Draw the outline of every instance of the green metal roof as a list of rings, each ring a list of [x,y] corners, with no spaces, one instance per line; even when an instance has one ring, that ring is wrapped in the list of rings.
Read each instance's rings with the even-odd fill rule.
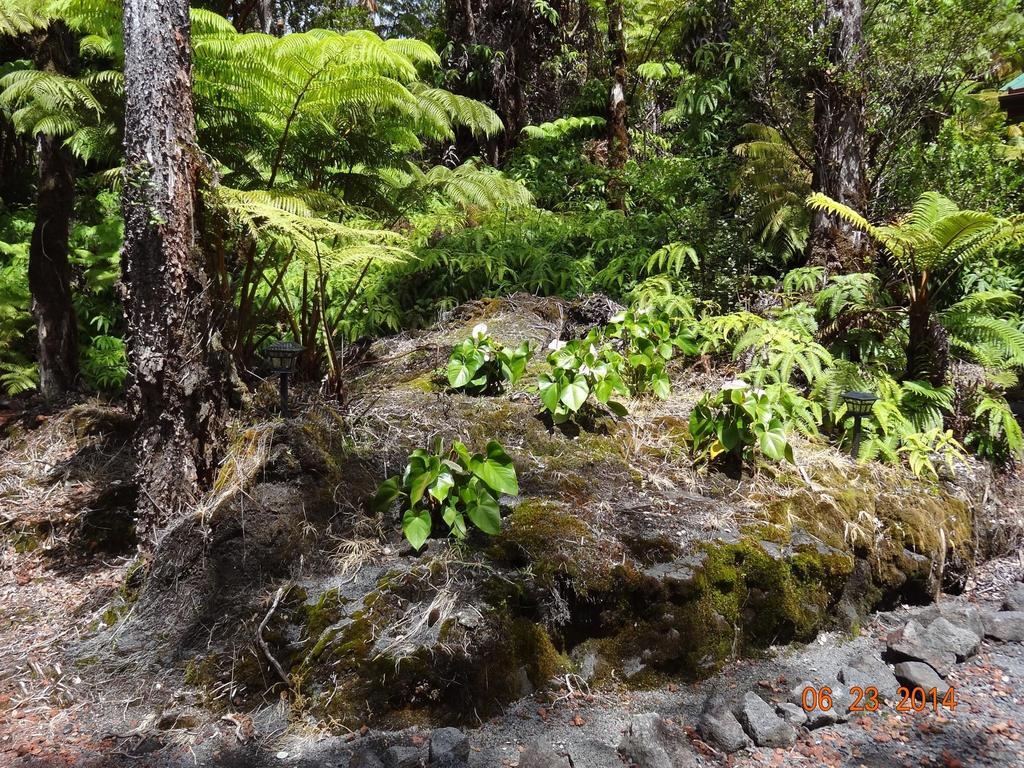
[[[1024,74],[1022,74],[1004,85],[1000,89],[1000,91],[1019,90],[1024,89]]]

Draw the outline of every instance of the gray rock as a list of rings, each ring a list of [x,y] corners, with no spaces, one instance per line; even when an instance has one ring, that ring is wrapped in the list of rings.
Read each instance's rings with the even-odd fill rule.
[[[912,619],[902,628],[890,634],[887,639],[887,649],[898,657],[916,661],[922,661],[929,665],[943,676],[947,675],[956,661],[956,654],[938,633],[931,631]]]
[[[801,706],[788,702],[777,704],[777,712],[784,720],[795,728],[805,725],[808,719],[807,714]]]
[[[569,761],[564,756],[560,756],[549,744],[543,741],[536,741],[526,747],[519,757],[519,768],[569,768]]]
[[[1002,612],[992,612],[984,614],[985,632],[986,636],[1002,642],[1019,642],[1024,640],[1024,611],[1004,611]]]
[[[1024,610],[1024,583],[1017,582],[1009,588],[1002,604],[1002,610],[1019,612]]]
[[[895,664],[895,676],[908,688],[920,688],[927,692],[934,687],[942,695],[948,690],[949,686],[932,667],[922,662],[914,661],[907,661]]]
[[[368,749],[362,749],[353,754],[348,764],[348,768],[384,768],[384,765],[378,756],[372,751]]]
[[[470,745],[468,737],[458,729],[450,727],[436,729],[431,733],[429,749],[429,757],[430,765],[439,768],[462,768],[468,764]]]
[[[789,702],[799,707],[806,712],[807,719],[803,725],[809,729],[814,729],[842,722],[846,722],[849,718],[849,708],[855,700],[845,685],[834,680],[827,680],[818,684],[805,681],[790,690]],[[823,707],[818,706],[806,711],[803,706],[805,702],[804,691],[809,687],[815,689],[815,696],[807,695],[806,701],[809,705],[813,702],[817,704],[832,702],[830,706]],[[827,687],[828,699],[824,699],[822,695]]]
[[[839,681],[844,685],[847,692],[856,686],[863,691],[873,688],[878,691],[879,698],[884,701],[892,701],[896,699],[899,682],[887,664],[878,657],[870,654],[865,654],[850,660],[839,672]]]
[[[979,637],[984,637],[984,625],[982,612],[977,606],[959,598],[946,598],[941,601],[929,606],[917,610],[914,615],[920,624],[928,626],[938,618],[944,618],[954,625],[969,630]]]
[[[426,750],[421,748],[406,746],[392,746],[384,754],[384,764],[385,768],[420,768],[426,764]]]
[[[739,709],[738,716],[748,734],[758,746],[788,748],[796,742],[796,730],[791,725],[776,714],[773,708],[754,692],[748,692],[744,697]]]
[[[669,595],[686,594],[692,585],[707,556],[703,553],[681,556],[670,562],[656,564],[645,569],[644,576],[660,583]]]
[[[631,716],[618,748],[619,753],[640,768],[693,768],[697,765],[695,755],[689,750],[685,734],[673,732],[658,713],[644,713]]]
[[[940,642],[957,656],[958,661],[962,661],[976,654],[981,644],[981,636],[967,628],[954,625],[946,617],[941,617],[928,625],[927,632],[936,635],[935,641]]]
[[[750,741],[736,717],[723,703],[716,702],[705,708],[698,725],[698,729],[702,737],[707,741],[727,753],[735,752],[750,745]]]

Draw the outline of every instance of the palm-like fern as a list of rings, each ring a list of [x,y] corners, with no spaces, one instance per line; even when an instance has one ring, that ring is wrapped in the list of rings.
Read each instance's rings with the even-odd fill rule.
[[[934,314],[945,290],[960,267],[1007,244],[1024,242],[1024,215],[1003,218],[980,211],[962,210],[953,202],[937,193],[929,192],[921,196],[911,211],[904,217],[889,225],[875,226],[854,210],[819,193],[809,196],[808,205],[813,209],[828,212],[848,222],[868,235],[887,251],[902,278],[906,295],[909,324],[906,379],[928,379],[936,384],[942,384],[946,371],[946,334],[938,330]],[[940,314],[938,320],[960,321],[958,325],[968,345],[973,337],[1001,347],[1007,352],[1014,355],[1020,340],[1008,324],[987,321],[965,324],[963,313],[958,311],[948,315]],[[976,308],[985,307],[983,302],[975,304]],[[963,349],[963,345],[954,345],[954,350]]]
[[[1,0],[0,5],[0,36],[16,36],[44,28],[48,22],[49,18],[46,8],[47,3],[43,0]]]
[[[734,153],[742,159],[742,164],[734,179],[731,190],[733,195],[742,198],[751,211],[751,229],[760,241],[787,259],[802,253],[806,245],[809,231],[810,219],[804,200],[811,187],[811,175],[777,130],[760,124],[749,124],[743,128],[748,140],[734,146]]]
[[[83,161],[116,158],[120,150],[119,109],[123,96],[123,78],[119,67],[124,58],[119,35],[120,9],[117,4],[100,0],[62,0],[49,2],[36,0],[4,0],[0,5],[0,35],[24,32],[27,28],[42,29],[55,19],[64,21],[81,36],[79,46],[84,66],[82,74],[76,77],[30,68],[17,69],[0,78],[0,108],[9,113],[15,128],[29,136],[43,134],[64,139],[67,147]],[[21,20],[20,26],[11,20]]]

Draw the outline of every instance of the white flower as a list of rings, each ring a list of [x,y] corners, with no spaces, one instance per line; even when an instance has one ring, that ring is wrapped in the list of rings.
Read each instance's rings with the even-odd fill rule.
[[[722,390],[746,389],[749,385],[744,380],[740,379],[734,379],[727,382],[722,385]]]
[[[549,343],[547,348],[553,351],[557,351],[565,347],[567,343],[564,341],[556,339]]]
[[[488,329],[486,323],[478,323],[472,330],[472,337],[475,339],[480,339],[486,336]]]

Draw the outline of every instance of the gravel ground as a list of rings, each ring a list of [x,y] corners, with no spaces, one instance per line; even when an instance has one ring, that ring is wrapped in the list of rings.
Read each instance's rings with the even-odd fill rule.
[[[715,676],[696,685],[672,684],[654,691],[588,691],[576,682],[574,690],[530,696],[511,706],[505,715],[469,731],[471,768],[516,767],[525,747],[539,741],[551,745],[572,768],[623,768],[616,748],[631,715],[655,711],[677,727],[697,766],[805,765],[810,766],[1024,766],[1024,694],[1018,686],[1024,678],[1024,644],[985,641],[977,655],[954,668],[949,678],[956,691],[957,709],[900,714],[890,704],[843,724],[801,732],[795,745],[788,749],[750,748],[727,757],[703,742],[695,731],[704,701],[712,693],[738,698],[752,689],[768,700],[783,700],[791,688],[805,679],[824,684],[851,658],[866,653],[881,654],[886,635],[922,609],[905,609],[876,615],[855,639],[825,633],[808,646],[781,648],[765,659],[735,661]],[[32,672],[31,665],[8,664],[0,701],[0,766],[41,768],[60,766],[234,766],[250,768],[347,768],[354,747],[390,736],[382,734],[336,736],[300,731],[286,723],[281,708],[271,706],[253,716],[254,737],[243,746],[236,737],[236,722],[209,719],[186,728],[169,726],[148,738],[129,735],[153,710],[153,700],[161,700],[165,712],[181,693],[167,688],[171,681],[143,680],[120,681],[115,693],[75,695],[74,673],[62,673],[58,685],[46,649],[24,644],[41,675]],[[990,595],[980,606],[997,608],[999,595]],[[405,738],[422,743],[424,734],[405,732]]]

